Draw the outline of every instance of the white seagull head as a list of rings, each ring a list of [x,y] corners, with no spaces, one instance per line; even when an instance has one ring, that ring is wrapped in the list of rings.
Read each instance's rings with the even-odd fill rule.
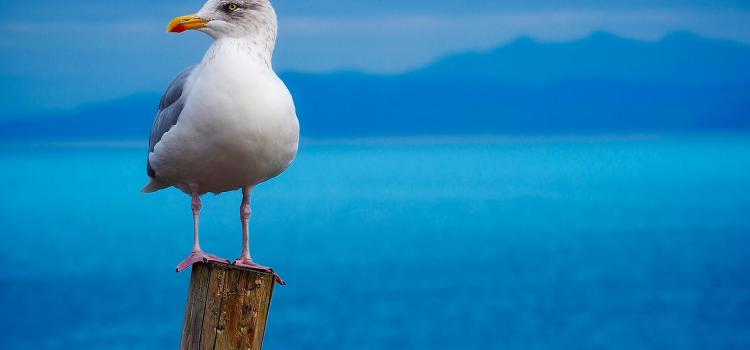
[[[269,0],[208,0],[198,13],[175,18],[168,25],[168,32],[180,33],[189,30],[199,30],[216,39],[227,38],[262,38],[275,40],[277,29],[277,21],[275,12]]]

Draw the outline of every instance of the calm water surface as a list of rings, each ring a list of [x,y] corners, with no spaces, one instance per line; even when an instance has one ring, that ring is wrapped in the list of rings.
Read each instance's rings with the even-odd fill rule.
[[[439,142],[306,143],[291,171],[258,188],[254,195],[252,226],[254,256],[259,262],[273,266],[289,283],[274,295],[265,349],[750,349],[750,136],[720,135],[630,139],[490,140]],[[3,188],[0,206],[0,301],[1,349],[174,349],[178,346],[189,273],[175,275],[173,268],[190,250],[192,237],[189,198],[173,189],[146,196],[138,191],[145,182],[144,148],[0,144],[0,182]],[[202,222],[203,247],[208,251],[233,259],[240,251],[239,193],[205,198]]]

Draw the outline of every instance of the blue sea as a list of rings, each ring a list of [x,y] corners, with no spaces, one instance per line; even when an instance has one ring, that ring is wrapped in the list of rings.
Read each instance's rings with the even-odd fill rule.
[[[291,170],[256,189],[253,200],[252,250],[257,262],[273,266],[289,284],[275,290],[264,349],[430,349],[750,349],[750,134],[609,137],[389,139],[305,141]],[[145,183],[145,143],[45,143],[0,143],[0,311],[0,349],[175,349],[179,344],[189,273],[175,274],[174,267],[191,250],[192,220],[188,197],[174,189],[148,195],[138,192]],[[239,193],[205,196],[202,220],[202,246],[208,251],[232,259],[240,254]]]

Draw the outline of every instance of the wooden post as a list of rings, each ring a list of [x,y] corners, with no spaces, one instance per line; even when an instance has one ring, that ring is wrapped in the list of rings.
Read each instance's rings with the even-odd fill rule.
[[[193,265],[181,343],[181,350],[261,350],[274,284],[274,275],[227,264],[211,262],[207,264],[200,263]]]

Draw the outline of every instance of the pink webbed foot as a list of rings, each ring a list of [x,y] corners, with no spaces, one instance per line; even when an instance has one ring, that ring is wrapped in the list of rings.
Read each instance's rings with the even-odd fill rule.
[[[286,285],[285,281],[277,274],[273,270],[272,268],[260,265],[254,262],[250,259],[244,258],[240,258],[233,262],[234,265],[254,270],[268,273],[273,274],[276,282],[281,285]]]
[[[177,266],[176,270],[178,273],[183,271],[196,263],[206,263],[210,261],[223,263],[227,263],[229,261],[214,255],[208,254],[202,251],[194,251],[184,260]]]

